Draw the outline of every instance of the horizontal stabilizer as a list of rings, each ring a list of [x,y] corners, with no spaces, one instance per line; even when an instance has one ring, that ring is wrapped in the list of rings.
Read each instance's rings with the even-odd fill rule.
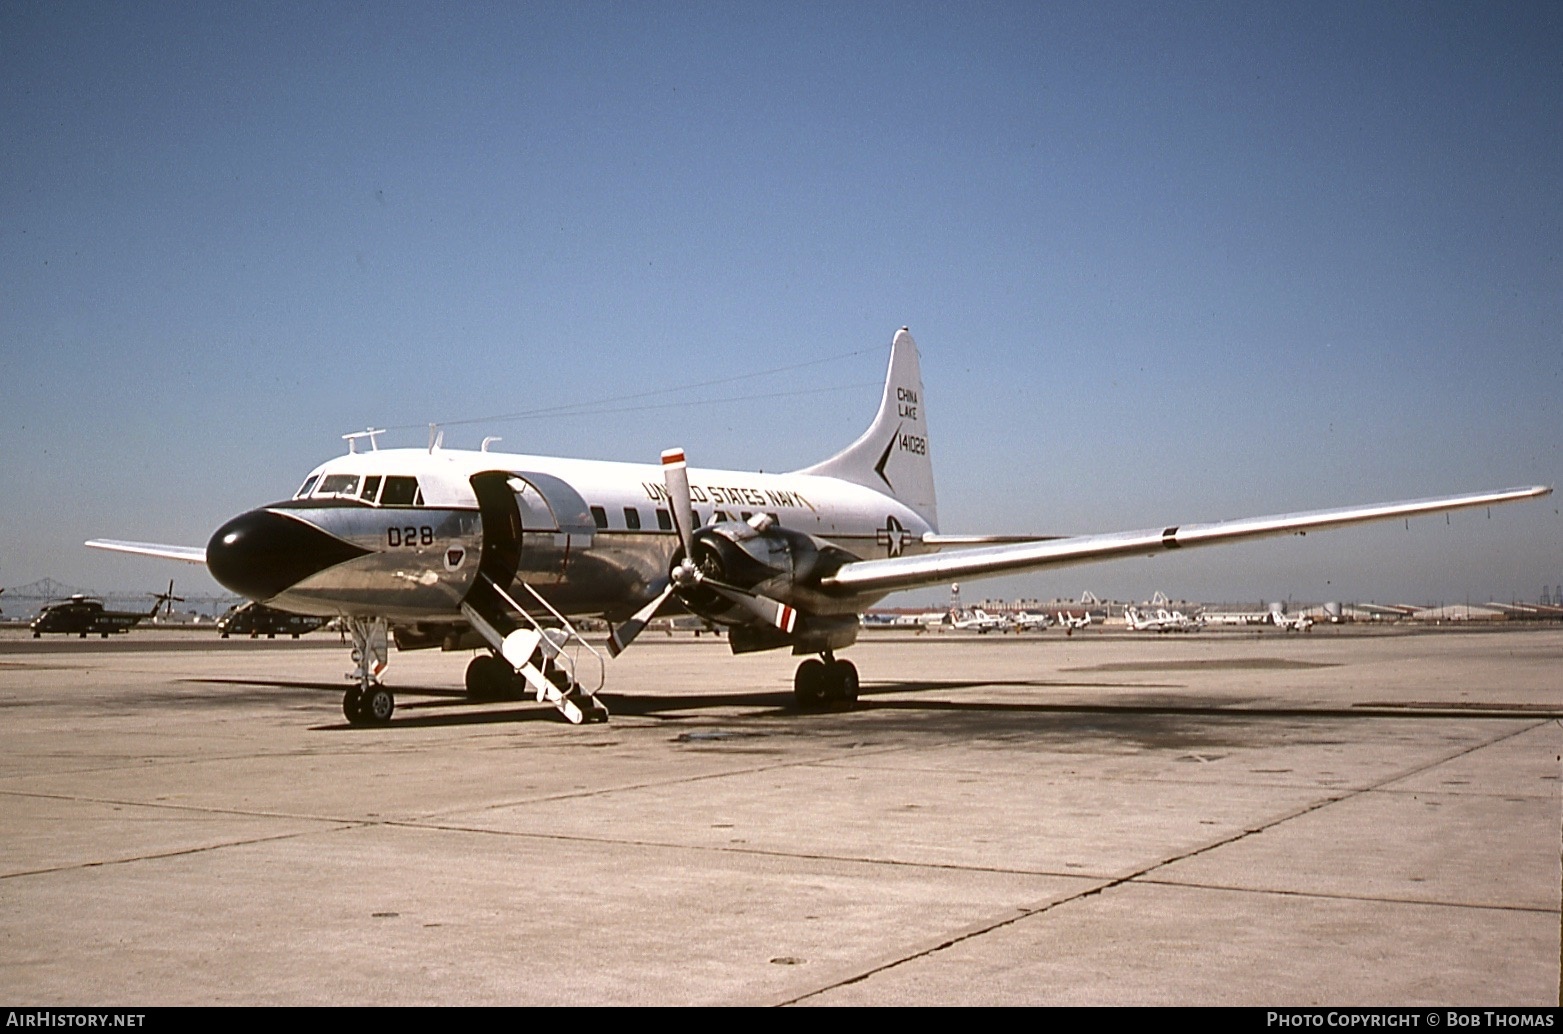
[[[156,557],[195,564],[206,564],[206,552],[204,547],[195,547],[104,539],[94,539],[84,542],[88,547],[117,552]]]

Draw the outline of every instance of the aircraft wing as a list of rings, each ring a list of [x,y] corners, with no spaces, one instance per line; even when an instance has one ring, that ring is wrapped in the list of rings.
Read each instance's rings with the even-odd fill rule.
[[[170,559],[193,564],[206,564],[205,547],[195,547],[103,539],[93,539],[85,542],[86,546],[103,550]]]
[[[1545,485],[1498,491],[1197,524],[1167,526],[1144,530],[1068,537],[1036,542],[848,563],[821,582],[822,589],[856,593],[890,592],[959,579],[1006,574],[1133,556],[1147,556],[1168,550],[1246,540],[1468,508],[1487,506],[1545,496],[1553,490]]]

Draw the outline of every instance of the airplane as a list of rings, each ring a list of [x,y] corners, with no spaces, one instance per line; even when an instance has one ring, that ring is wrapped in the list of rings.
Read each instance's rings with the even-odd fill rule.
[[[1201,622],[1208,626],[1247,626],[1271,624],[1271,611],[1206,611],[1201,614]]]
[[[64,600],[55,601],[44,605],[30,625],[34,638],[40,638],[45,633],[75,634],[84,639],[90,634],[97,634],[106,639],[112,634],[126,632],[144,619],[154,617],[160,608],[166,605],[170,614],[173,602],[182,602],[183,598],[173,595],[173,583],[171,579],[167,592],[155,594],[155,602],[148,612],[105,610],[102,599],[78,593]]]
[[[1268,609],[1261,611],[1205,611],[1198,617],[1202,626],[1242,626],[1269,625],[1288,631],[1310,631],[1315,622],[1313,618],[1305,614],[1287,616],[1285,604],[1278,601],[1270,604]]]
[[[216,626],[222,638],[229,638],[233,635],[246,635],[254,639],[264,634],[267,638],[274,638],[280,633],[289,635],[294,639],[328,624],[331,619],[317,615],[299,615],[277,609],[252,601],[233,607],[218,620]]]
[[[89,540],[90,547],[203,564],[218,582],[239,595],[298,613],[345,619],[355,661],[342,709],[350,724],[385,724],[394,710],[394,695],[382,681],[392,630],[398,649],[480,650],[465,670],[469,698],[486,701],[525,687],[575,723],[609,717],[599,696],[608,662],[569,618],[605,618],[612,627],[605,652],[617,657],[662,610],[687,612],[726,627],[733,654],[785,648],[805,658],[794,675],[794,698],[803,709],[854,702],[860,679],[853,663],[836,655],[857,640],[860,614],[893,592],[975,577],[996,576],[1529,499],[1551,492],[1542,486],[1198,524],[1166,524],[1143,530],[1061,537],[944,534],[940,533],[918,350],[907,327],[894,334],[881,403],[867,431],[835,456],[787,474],[691,469],[681,448],[663,451],[660,466],[494,452],[448,449],[432,431],[428,448],[380,449],[375,428],[345,436],[348,451],[314,468],[292,497],[242,513],[220,526],[204,548],[106,539]]]
[[[1022,611],[1009,618],[1009,624],[1017,633],[1030,630],[1039,631],[1044,631],[1052,626],[1053,622],[1049,615],[1043,612],[1034,613],[1027,611]]]
[[[1004,631],[1008,626],[1008,621],[1001,617],[990,615],[980,607],[967,610],[952,610],[945,616],[944,625],[960,631],[974,631],[981,635],[992,631]]]
[[[930,610],[912,614],[902,614],[895,616],[891,623],[893,627],[902,628],[915,628],[920,632],[924,632],[931,628],[937,628],[942,626],[949,611]]]
[[[1143,613],[1131,605],[1125,608],[1125,619],[1129,629],[1136,631],[1153,631],[1159,634],[1171,632],[1183,633],[1196,631],[1200,627],[1199,622],[1188,617],[1178,610],[1169,611],[1165,608],[1159,608],[1153,613]]]
[[[1290,632],[1310,632],[1315,620],[1306,614],[1287,615],[1284,603],[1276,602],[1271,604],[1267,616],[1269,623],[1280,629]]]
[[[1091,625],[1092,619],[1090,612],[1085,610],[1078,617],[1068,612],[1060,611],[1057,616],[1058,622],[1068,636],[1077,630],[1083,630]]]

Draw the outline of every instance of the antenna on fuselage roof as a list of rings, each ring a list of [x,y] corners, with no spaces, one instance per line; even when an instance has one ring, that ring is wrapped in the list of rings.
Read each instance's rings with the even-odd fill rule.
[[[371,446],[371,451],[378,451],[377,435],[385,432],[385,429],[375,429],[371,427],[361,432],[354,432],[340,436],[348,442],[350,455],[356,453],[356,446],[359,439],[368,438]]]
[[[429,444],[428,451],[431,454],[442,445],[443,439],[443,431],[438,424],[432,422],[428,424],[429,432]]]
[[[480,447],[480,451],[485,453],[489,451],[489,444],[504,440],[499,436],[486,436],[483,440]]]

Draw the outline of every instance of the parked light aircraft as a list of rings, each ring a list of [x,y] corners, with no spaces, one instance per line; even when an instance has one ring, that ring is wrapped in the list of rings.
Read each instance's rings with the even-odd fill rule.
[[[1044,631],[1053,625],[1052,618],[1044,612],[1036,612],[1022,611],[1011,616],[1009,620],[1010,625],[1016,632],[1033,631]]]
[[[1135,631],[1152,631],[1159,634],[1172,632],[1183,633],[1197,631],[1200,626],[1198,621],[1188,617],[1178,610],[1169,611],[1165,608],[1159,608],[1152,613],[1139,611],[1136,607],[1125,607],[1125,620],[1129,629]]]
[[[1066,635],[1072,635],[1073,631],[1085,629],[1091,625],[1092,619],[1090,612],[1086,611],[1077,616],[1067,612],[1059,612],[1057,616],[1059,624],[1064,630]]]
[[[483,649],[466,670],[468,693],[477,700],[505,694],[520,682],[574,721],[607,716],[598,696],[607,663],[568,618],[599,615],[614,624],[607,651],[616,655],[663,609],[681,609],[726,627],[734,654],[785,647],[808,657],[795,672],[794,695],[803,707],[856,699],[858,671],[835,653],[856,641],[860,613],[892,592],[974,577],[993,576],[1522,500],[1549,493],[1541,486],[1366,506],[1094,535],[1024,539],[939,533],[919,353],[905,327],[894,336],[881,404],[867,432],[835,456],[792,473],[770,474],[688,468],[682,450],[667,450],[657,466],[451,449],[379,449],[375,431],[349,436],[349,451],[313,469],[293,497],[243,513],[219,527],[204,548],[92,539],[89,546],[204,564],[216,580],[236,593],[297,613],[346,619],[356,666],[342,708],[351,723],[388,722],[395,704],[382,680],[392,629],[398,648]]]
[[[1286,612],[1285,605],[1279,602],[1271,603],[1267,616],[1270,623],[1276,627],[1289,632],[1310,632],[1315,620],[1306,614],[1289,615]]]
[[[1199,620],[1202,626],[1240,626],[1271,625],[1287,631],[1310,631],[1315,621],[1306,614],[1288,615],[1284,603],[1276,601],[1270,604],[1269,609],[1262,611],[1241,611],[1237,612],[1207,611],[1201,613]]]
[[[981,608],[973,608],[968,610],[952,610],[947,614],[944,622],[947,626],[960,631],[972,631],[983,634],[993,631],[1004,631],[1008,626],[1008,621],[1002,617],[991,615]]]

